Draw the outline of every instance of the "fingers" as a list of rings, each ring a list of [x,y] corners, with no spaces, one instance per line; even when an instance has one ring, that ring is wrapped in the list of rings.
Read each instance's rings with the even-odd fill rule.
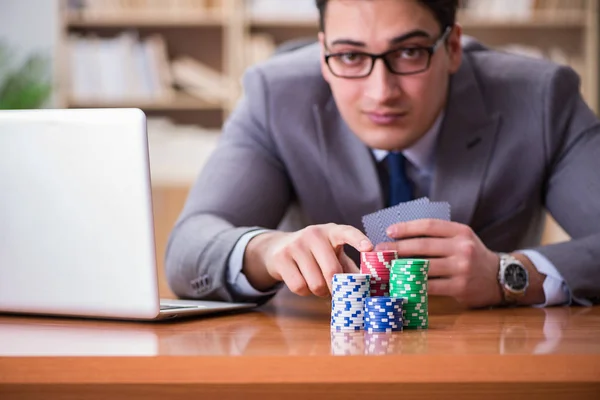
[[[450,255],[455,251],[454,243],[451,239],[443,238],[439,238],[421,237],[423,238],[404,239],[393,242],[389,242],[381,243],[376,246],[376,251],[393,250],[397,251],[399,257],[421,257],[425,258],[432,257],[442,257]]]
[[[312,253],[310,249],[299,249],[294,256],[299,269],[310,291],[317,296],[324,297],[328,296],[331,290],[331,279],[327,276],[331,273],[329,271],[337,271],[341,272],[341,267],[338,263],[336,257],[332,261],[328,256],[327,252],[323,253],[323,249],[316,247]],[[319,258],[326,261],[317,262]],[[328,251],[333,255],[333,250]]]
[[[360,272],[360,270],[351,258],[349,257],[344,253],[340,256],[340,262],[342,266],[343,273],[346,273],[355,274]]]
[[[327,284],[330,293],[333,277],[336,274],[344,272],[344,268],[340,260],[336,254],[335,250],[327,240],[318,240],[313,246],[313,255],[317,263],[321,273]]]
[[[329,240],[333,247],[338,247],[347,244],[362,252],[370,251],[373,249],[373,245],[367,236],[357,229],[351,226],[345,225],[332,225],[328,230]]]
[[[449,278],[457,274],[456,268],[449,258],[435,258],[429,260],[429,266],[428,277],[441,278]]]
[[[307,296],[311,293],[305,280],[302,274],[293,259],[289,259],[279,268],[280,274],[283,281],[286,285],[292,292],[301,296]]]
[[[435,296],[449,296],[454,297],[457,292],[457,279],[447,278],[440,279],[428,280],[428,295]]]
[[[436,219],[422,219],[418,220],[400,223],[392,225],[386,229],[386,233],[390,238],[397,239],[415,237],[452,237],[467,233],[471,230],[469,227],[460,223]]]
[[[361,231],[351,226],[328,224],[329,225],[312,226],[296,233],[293,238],[289,239],[275,252],[276,256],[270,261],[271,269],[277,272],[292,292],[301,295],[308,295],[312,293],[318,296],[328,296],[331,291],[333,276],[340,273],[355,273],[359,272],[358,268],[350,258],[343,253],[342,245],[348,244],[362,251],[369,251],[373,249],[373,245]]]

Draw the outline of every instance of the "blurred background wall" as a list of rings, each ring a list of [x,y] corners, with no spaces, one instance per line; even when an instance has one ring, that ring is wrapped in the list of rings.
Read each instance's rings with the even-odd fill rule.
[[[25,80],[33,89],[27,98],[19,98],[19,93],[0,93],[0,108],[67,107],[140,107],[147,113],[154,195],[158,260],[162,263],[167,236],[181,209],[189,188],[218,140],[221,126],[241,95],[240,78],[247,67],[270,57],[278,46],[290,40],[317,37],[317,14],[313,0],[0,0],[0,69],[0,88],[6,87],[7,77]],[[589,105],[598,113],[599,97],[598,71],[599,35],[598,0],[463,0],[458,19],[466,32],[493,47],[534,57],[544,57],[573,67],[582,77],[582,92]],[[569,239],[551,220],[544,241],[551,242]],[[164,283],[161,288],[163,295],[170,294]]]

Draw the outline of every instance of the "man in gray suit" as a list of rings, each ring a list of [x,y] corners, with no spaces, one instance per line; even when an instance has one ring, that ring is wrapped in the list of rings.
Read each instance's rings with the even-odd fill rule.
[[[453,221],[423,220],[391,226],[387,234],[396,241],[375,248],[397,250],[401,257],[430,257],[429,295],[451,296],[468,306],[590,304],[600,301],[600,122],[580,97],[578,76],[568,67],[489,50],[475,41],[462,38],[460,26],[454,23],[458,0],[316,0],[321,13],[320,43],[281,55],[249,70],[244,79],[245,95],[225,125],[220,144],[204,168],[170,237],[166,258],[167,275],[173,291],[180,297],[265,302],[284,284],[299,295],[329,296],[332,275],[343,272],[356,272],[357,251],[373,251],[373,245],[361,230],[361,216],[406,199],[424,196],[451,204]],[[569,242],[540,247],[545,208],[573,238]],[[292,203],[298,205],[307,227],[289,232],[276,229]]]

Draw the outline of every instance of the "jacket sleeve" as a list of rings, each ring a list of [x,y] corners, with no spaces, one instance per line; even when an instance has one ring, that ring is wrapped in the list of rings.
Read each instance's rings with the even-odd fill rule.
[[[600,302],[600,122],[583,100],[579,91],[579,79],[573,71],[565,66],[554,70],[548,80],[544,109],[545,154],[547,155],[548,175],[546,179],[545,202],[548,211],[571,237],[571,241],[537,248],[536,250],[549,259],[564,278],[574,301],[582,299],[596,303]]]
[[[269,129],[270,99],[265,77],[259,68],[251,68],[244,76],[244,95],[223,128],[222,136],[191,190],[183,209],[169,237],[165,257],[165,270],[170,287],[177,296],[184,298],[227,301],[241,301],[228,286],[226,275],[229,256],[239,238],[251,230],[261,228],[275,229],[278,225],[292,200],[292,188],[284,166],[280,159]],[[271,296],[266,296],[261,302],[267,301]]]

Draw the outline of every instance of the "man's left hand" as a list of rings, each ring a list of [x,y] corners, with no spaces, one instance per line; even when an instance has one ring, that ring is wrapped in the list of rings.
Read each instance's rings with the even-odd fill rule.
[[[396,250],[400,258],[425,258],[430,260],[428,278],[440,278],[428,280],[428,295],[451,296],[466,306],[475,308],[497,305],[501,303],[502,297],[497,278],[499,263],[499,256],[487,248],[469,226],[455,222],[433,219],[425,219],[395,224],[387,229],[388,236],[397,241],[379,244],[375,250]]]

